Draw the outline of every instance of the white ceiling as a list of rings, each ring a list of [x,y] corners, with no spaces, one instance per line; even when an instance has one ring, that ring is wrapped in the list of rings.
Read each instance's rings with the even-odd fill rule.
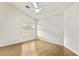
[[[36,14],[35,15],[33,10],[30,10],[24,7],[27,5],[28,5],[33,8],[35,7],[33,6],[32,2],[11,2],[11,4],[15,6],[17,8],[31,16],[37,18],[37,19],[41,19],[45,17],[49,17],[51,15],[55,15],[55,14],[63,12],[69,8],[73,3],[71,2],[37,2],[37,4],[39,7],[40,8],[44,8],[46,9],[42,9],[40,13]]]

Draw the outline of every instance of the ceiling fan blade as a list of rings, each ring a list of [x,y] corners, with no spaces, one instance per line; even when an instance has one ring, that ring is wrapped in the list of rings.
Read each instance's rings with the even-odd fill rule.
[[[34,7],[37,8],[38,8],[37,4],[35,3],[37,2],[33,2]]]

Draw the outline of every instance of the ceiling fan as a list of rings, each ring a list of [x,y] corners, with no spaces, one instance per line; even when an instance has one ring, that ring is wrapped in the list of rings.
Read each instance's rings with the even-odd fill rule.
[[[32,4],[33,4],[35,8],[32,8],[28,5],[24,6],[27,8],[34,11],[34,13],[38,13],[41,12],[42,9],[45,9],[43,8],[39,8],[36,2],[32,2]]]

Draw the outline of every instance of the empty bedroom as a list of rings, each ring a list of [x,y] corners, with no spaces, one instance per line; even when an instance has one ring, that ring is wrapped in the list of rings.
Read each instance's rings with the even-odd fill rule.
[[[79,25],[79,3],[77,2],[0,2],[0,56],[79,56]]]

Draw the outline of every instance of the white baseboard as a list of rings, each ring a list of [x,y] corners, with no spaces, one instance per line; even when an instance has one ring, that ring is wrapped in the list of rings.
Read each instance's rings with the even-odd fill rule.
[[[45,41],[52,43],[59,44],[57,45],[62,45],[63,47],[64,43],[60,43],[55,41],[47,40],[45,39],[47,38],[38,37],[38,39]]]
[[[67,46],[64,46],[67,48],[71,51],[79,56],[79,53],[73,49]]]
[[[35,37],[29,37],[27,38],[18,40],[8,41],[7,41],[0,43],[0,47],[5,47],[6,46],[15,44],[20,43],[27,41],[29,41],[35,39]]]

